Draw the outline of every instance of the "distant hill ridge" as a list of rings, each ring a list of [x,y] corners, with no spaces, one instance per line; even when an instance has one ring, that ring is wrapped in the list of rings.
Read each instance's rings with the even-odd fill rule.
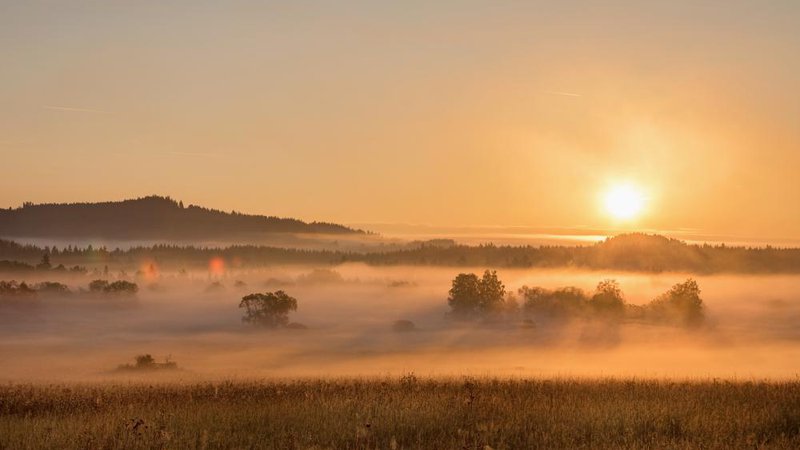
[[[363,234],[363,230],[355,230],[339,224],[316,222],[307,223],[297,219],[243,214],[236,212],[229,213],[194,205],[184,207],[183,203],[168,197],[154,195],[130,200],[94,203],[42,204],[24,203],[22,207],[14,209],[0,209],[0,236],[8,237],[55,238],[96,238],[128,240],[133,239],[219,239],[267,233]]]

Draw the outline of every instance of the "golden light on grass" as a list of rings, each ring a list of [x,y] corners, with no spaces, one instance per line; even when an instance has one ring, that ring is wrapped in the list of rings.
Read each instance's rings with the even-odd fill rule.
[[[618,220],[631,220],[640,216],[644,210],[646,198],[641,189],[635,185],[630,183],[613,185],[604,195],[604,206],[607,213],[614,218]]]

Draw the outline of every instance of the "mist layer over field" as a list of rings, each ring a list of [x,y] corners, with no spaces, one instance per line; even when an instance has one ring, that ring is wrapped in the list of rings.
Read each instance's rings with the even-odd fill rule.
[[[206,273],[162,274],[156,278],[138,280],[141,289],[134,299],[96,297],[78,293],[65,297],[40,296],[24,303],[17,302],[0,304],[0,360],[4,361],[1,380],[115,380],[132,376],[112,370],[139,354],[151,353],[158,361],[169,355],[182,370],[156,376],[183,379],[402,375],[412,371],[419,376],[469,375],[567,377],[628,376],[654,378],[795,378],[800,370],[796,362],[800,360],[800,276],[697,276],[706,308],[707,323],[699,329],[640,323],[611,324],[581,320],[557,324],[539,323],[533,328],[515,320],[498,323],[459,323],[448,318],[447,294],[453,277],[466,269],[418,267],[380,268],[346,264],[330,272],[313,272],[313,266],[238,272],[212,276]],[[683,274],[648,275],[625,273],[519,270],[504,270],[497,273],[511,292],[524,285],[551,288],[575,286],[591,292],[598,281],[612,277],[619,282],[628,303],[642,305],[687,277]],[[298,299],[299,307],[290,319],[307,327],[303,330],[262,330],[241,322],[240,298],[245,294],[282,289]],[[395,332],[391,325],[402,318],[415,322],[416,332]],[[81,278],[67,282],[74,291],[92,280]]]

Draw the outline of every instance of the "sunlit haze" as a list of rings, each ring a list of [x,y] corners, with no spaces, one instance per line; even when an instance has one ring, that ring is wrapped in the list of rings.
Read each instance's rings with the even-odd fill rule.
[[[96,201],[160,194],[220,209],[347,223],[396,223],[440,226],[617,227],[658,230],[688,229],[713,235],[799,238],[800,142],[800,3],[795,1],[665,2],[614,1],[610,2],[253,2],[236,0],[230,2],[0,1],[0,153],[5,171],[0,180],[0,207],[16,207],[22,203]],[[635,222],[598,207],[597,196],[618,180],[634,180],[648,190],[649,204]]]

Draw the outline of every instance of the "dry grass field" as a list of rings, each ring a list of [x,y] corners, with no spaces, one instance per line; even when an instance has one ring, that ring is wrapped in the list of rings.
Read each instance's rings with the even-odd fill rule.
[[[0,387],[0,448],[16,449],[35,448],[160,448],[397,449],[644,448],[707,448],[711,449],[800,448],[800,381],[662,381],[607,379],[594,380],[420,379],[410,375],[397,379],[339,379],[321,380],[200,382],[191,384],[134,382],[111,384],[7,384]]]

